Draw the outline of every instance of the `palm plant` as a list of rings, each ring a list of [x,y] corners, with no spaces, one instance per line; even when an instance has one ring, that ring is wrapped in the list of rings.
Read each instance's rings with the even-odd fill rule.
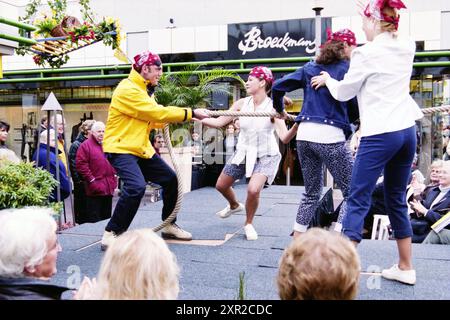
[[[175,74],[170,74],[161,78],[160,83],[155,92],[155,97],[158,103],[165,105],[171,105],[195,108],[211,103],[212,94],[219,93],[231,95],[230,90],[225,86],[217,83],[218,80],[227,79],[233,79],[238,81],[244,86],[242,78],[235,72],[224,69],[215,69],[204,71],[199,70],[203,65],[189,65],[182,71]]]
[[[229,96],[232,94],[228,86],[219,84],[218,81],[225,79],[233,79],[244,85],[242,78],[235,72],[224,69],[200,70],[203,65],[187,65],[183,71],[176,73],[162,76],[155,91],[155,98],[158,103],[165,106],[172,106],[189,107],[193,109],[206,106],[211,103],[211,99],[214,94],[220,93]],[[190,123],[185,123],[181,124],[170,124],[171,137],[174,131],[178,129],[184,129],[188,132],[191,125]],[[186,137],[171,142],[175,146],[182,145]]]

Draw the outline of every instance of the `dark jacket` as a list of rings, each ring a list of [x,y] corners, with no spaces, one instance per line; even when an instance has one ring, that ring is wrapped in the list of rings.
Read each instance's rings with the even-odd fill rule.
[[[326,87],[322,87],[316,90],[310,84],[312,77],[319,75],[321,71],[325,71],[329,73],[331,77],[339,81],[343,79],[349,68],[349,62],[344,59],[336,63],[327,65],[323,65],[312,62],[307,63],[304,66],[276,81],[272,87],[272,96],[274,108],[280,113],[283,109],[283,98],[286,93],[300,88],[304,88],[304,99],[302,108],[295,121],[297,122],[308,121],[331,125],[343,129],[345,135],[348,139],[352,132],[350,124],[356,121],[359,117],[358,107],[356,97],[346,102],[341,102],[334,99]]]
[[[47,282],[31,278],[8,278],[0,277],[0,300],[61,300],[62,293],[70,289],[69,288],[52,285]]]
[[[117,180],[115,176],[116,172],[115,170],[106,158],[101,146],[92,135],[91,137],[81,144],[77,152],[76,159],[76,168],[85,183],[86,196],[112,196],[117,185]]]
[[[81,177],[78,173],[76,169],[76,154],[79,147],[83,142],[87,140],[87,138],[84,134],[80,133],[79,133],[75,140],[71,145],[70,149],[69,150],[69,167],[73,181],[74,183],[78,184],[82,182],[82,178]]]
[[[68,197],[71,191],[71,187],[69,179],[66,172],[66,169],[62,161],[58,160],[60,181],[61,199],[62,200]],[[46,158],[47,150],[47,145],[41,143],[38,150],[33,155],[32,160],[36,162],[37,156],[39,157],[38,166],[46,171],[47,167],[47,162]],[[50,167],[49,168],[51,173],[56,180],[56,156],[54,147],[50,147],[49,158]],[[57,202],[57,188],[54,188],[50,200],[52,202]]]
[[[421,243],[425,238],[431,230],[431,226],[450,210],[450,191],[448,191],[444,197],[438,202],[431,207],[431,205],[434,200],[440,193],[439,187],[434,187],[436,188],[431,189],[424,200],[422,202],[423,206],[428,209],[427,214],[423,217],[419,217],[414,214],[410,215],[412,216],[411,223],[413,230],[413,239],[412,239],[414,243]],[[445,228],[450,230],[450,224]]]

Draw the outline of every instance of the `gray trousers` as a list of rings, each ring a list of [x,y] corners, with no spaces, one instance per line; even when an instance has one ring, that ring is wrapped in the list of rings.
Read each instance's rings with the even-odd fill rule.
[[[439,233],[437,233],[433,230],[429,233],[422,243],[425,244],[450,244],[450,230],[446,229],[442,229]]]

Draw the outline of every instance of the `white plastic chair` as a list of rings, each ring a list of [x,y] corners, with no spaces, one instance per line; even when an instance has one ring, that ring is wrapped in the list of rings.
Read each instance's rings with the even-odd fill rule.
[[[389,233],[388,226],[391,224],[387,215],[374,215],[374,220],[372,228],[372,232],[371,239],[374,240],[388,240],[389,238]]]

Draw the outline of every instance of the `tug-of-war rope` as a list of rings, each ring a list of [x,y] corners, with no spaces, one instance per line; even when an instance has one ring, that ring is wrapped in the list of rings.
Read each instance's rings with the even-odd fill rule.
[[[163,130],[164,135],[164,139],[167,147],[174,167],[178,182],[178,194],[176,204],[174,209],[172,213],[159,225],[152,229],[156,232],[162,229],[173,221],[176,217],[181,207],[183,196],[183,189],[181,173],[180,168],[178,162],[175,158],[174,152],[172,148],[169,129],[169,125],[166,125]],[[229,111],[208,111],[207,112],[209,116],[214,117],[224,116],[239,117],[277,117],[279,113],[273,112],[251,112]],[[445,106],[426,108],[421,111],[426,115],[431,114],[439,112],[450,112],[450,105],[443,105]],[[287,120],[293,120],[297,117],[293,115],[287,115]]]

